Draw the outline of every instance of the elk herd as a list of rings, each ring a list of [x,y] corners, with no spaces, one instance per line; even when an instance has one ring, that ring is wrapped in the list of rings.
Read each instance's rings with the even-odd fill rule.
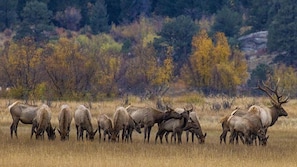
[[[164,110],[157,109],[153,107],[123,106],[117,107],[111,118],[105,114],[99,114],[97,118],[97,127],[92,124],[93,118],[89,108],[85,107],[84,105],[80,105],[72,112],[69,106],[65,104],[60,107],[58,115],[58,126],[57,130],[62,141],[69,140],[72,119],[76,128],[76,134],[77,140],[84,140],[84,135],[87,140],[94,140],[97,131],[101,142],[103,134],[103,141],[124,142],[132,142],[132,134],[134,130],[139,134],[143,133],[143,141],[149,143],[152,128],[156,123],[158,127],[155,137],[155,143],[159,142],[162,143],[164,134],[167,144],[169,134],[171,134],[171,142],[182,144],[182,133],[186,131],[186,141],[188,142],[190,133],[193,143],[196,136],[199,143],[203,144],[208,133],[203,133],[198,117],[192,105],[184,108],[173,108],[166,106]],[[222,132],[220,136],[220,143],[226,143],[227,132],[230,132],[229,143],[233,144],[235,139],[237,144],[239,138],[245,144],[250,145],[259,143],[259,145],[266,145],[269,137],[267,134],[267,129],[275,124],[279,117],[288,115],[281,105],[288,102],[288,97],[284,97],[278,93],[278,83],[272,88],[262,82],[262,85],[258,84],[258,88],[267,94],[271,101],[271,106],[267,107],[263,107],[258,105],[254,105],[245,110],[237,108],[229,114],[222,118],[220,122],[222,126]],[[36,139],[44,139],[44,133],[46,133],[49,140],[54,140],[56,136],[55,132],[56,130],[51,123],[52,115],[50,107],[45,104],[38,106],[33,106],[14,101],[8,108],[12,117],[12,123],[10,127],[11,138],[18,137],[17,132],[19,120],[24,124],[32,124],[31,137],[35,134]]]

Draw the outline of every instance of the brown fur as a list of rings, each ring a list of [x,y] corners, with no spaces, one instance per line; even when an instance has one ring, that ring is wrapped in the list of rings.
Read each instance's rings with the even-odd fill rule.
[[[59,122],[59,127],[58,131],[60,135],[61,139],[62,140],[69,139],[70,126],[72,119],[71,110],[70,112],[70,107],[67,105],[62,105],[59,114],[58,118]]]
[[[36,134],[36,139],[40,139],[39,138],[43,139],[44,133],[50,126],[51,124],[51,111],[49,107],[45,104],[44,104],[38,109],[36,117],[35,116],[34,121],[36,121],[36,123],[37,124],[33,123],[32,128],[33,131],[37,125]]]
[[[87,132],[87,139],[90,139],[92,142],[94,139],[94,137],[97,131],[93,131],[92,121],[92,118],[90,110],[83,105],[79,105],[75,112],[74,116],[77,132],[77,140],[80,140],[80,137],[83,141],[83,131],[86,130]]]
[[[160,142],[162,143],[162,139],[163,135],[167,132],[172,132],[175,140],[176,142],[176,133],[178,137],[178,141],[179,145],[182,141],[181,142],[181,137],[182,133],[188,122],[189,118],[189,111],[185,111],[180,114],[181,118],[172,118],[162,122],[163,123],[159,124],[158,132],[156,133],[155,142],[156,144],[158,136],[160,138]],[[167,141],[167,136],[166,139]]]
[[[104,114],[100,114],[97,119],[99,136],[99,141],[101,141],[101,128],[103,131],[104,142],[106,139],[106,135],[108,135],[108,139],[109,141],[111,137],[112,127],[112,121],[108,116]]]
[[[129,115],[126,109],[127,108],[122,107],[118,107],[115,112],[113,116],[113,130],[111,134],[111,140],[114,141],[118,140],[119,142],[119,134],[121,130],[122,132],[122,142],[125,139],[127,134],[126,133],[129,123]]]
[[[8,109],[11,115],[12,119],[12,123],[10,127],[11,137],[12,139],[13,137],[13,131],[15,134],[16,138],[18,137],[17,134],[17,129],[19,121],[20,121],[24,124],[32,124],[34,119],[36,116],[37,110],[40,108],[38,107],[20,103],[22,102],[16,101],[8,107]]]
[[[251,134],[257,136],[260,129],[263,128],[260,117],[254,114],[252,114],[248,113],[243,116],[239,116],[233,115],[228,119],[228,123],[230,130],[231,134],[230,143],[233,143],[234,139],[236,133],[241,133],[244,135],[245,139],[245,143],[250,144],[252,144]]]
[[[194,142],[194,136],[195,134],[198,139],[200,144],[202,144],[206,141],[205,140],[207,133],[203,134],[202,129],[200,123],[196,114],[196,112],[191,112],[189,116],[190,116],[190,122],[189,120],[187,126],[190,126],[186,129],[188,129],[186,132],[186,139],[188,143],[189,133],[190,131],[192,134],[192,142]],[[189,125],[194,124],[191,126]]]

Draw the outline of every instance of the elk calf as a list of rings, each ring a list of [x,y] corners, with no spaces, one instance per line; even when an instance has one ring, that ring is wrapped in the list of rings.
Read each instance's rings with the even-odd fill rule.
[[[111,137],[112,125],[112,121],[108,116],[104,114],[100,114],[97,119],[98,126],[99,140],[100,142],[101,140],[101,128],[103,131],[103,138],[105,142],[106,139],[106,134],[108,137],[108,141],[110,141]]]

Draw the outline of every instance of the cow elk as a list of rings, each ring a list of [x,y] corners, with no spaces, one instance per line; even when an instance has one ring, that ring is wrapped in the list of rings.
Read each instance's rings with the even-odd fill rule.
[[[95,133],[96,135],[97,130],[93,131],[92,120],[92,118],[90,110],[83,105],[79,105],[74,114],[74,118],[77,131],[77,140],[80,140],[80,137],[83,141],[83,131],[87,131],[87,135],[86,133],[87,139],[89,139],[91,141],[95,140],[94,139]]]
[[[97,119],[98,126],[99,140],[100,142],[101,140],[101,130],[103,130],[103,140],[106,141],[106,136],[108,136],[108,141],[110,141],[111,137],[112,126],[112,122],[111,118],[110,118],[105,114],[100,114]]]
[[[61,106],[61,109],[58,116],[59,126],[58,133],[59,131],[60,136],[62,141],[67,140],[69,140],[70,127],[72,119],[72,116],[70,108],[68,105],[65,104]]]

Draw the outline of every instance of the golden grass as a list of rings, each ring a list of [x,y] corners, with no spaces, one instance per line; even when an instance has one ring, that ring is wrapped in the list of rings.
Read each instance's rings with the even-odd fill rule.
[[[42,141],[30,140],[30,125],[19,124],[18,131],[19,139],[11,139],[9,129],[11,122],[11,117],[7,110],[7,102],[4,100],[0,100],[0,166],[104,166],[115,166],[119,167],[136,166],[195,166],[266,166],[272,167],[277,166],[296,166],[297,162],[297,147],[296,143],[297,139],[297,123],[296,100],[292,100],[284,106],[290,116],[280,118],[276,124],[269,129],[268,135],[270,136],[268,144],[266,147],[238,145],[219,144],[219,136],[221,132],[220,118],[232,111],[223,111],[215,112],[210,110],[208,104],[214,99],[205,99],[206,104],[194,104],[195,109],[200,118],[200,122],[203,129],[207,134],[206,143],[202,145],[197,143],[186,143],[183,135],[183,143],[179,145],[175,144],[155,144],[154,141],[156,130],[156,125],[153,129],[150,143],[143,143],[143,134],[133,133],[133,143],[111,143],[98,141],[98,134],[93,142],[87,141],[76,141],[76,132],[73,121],[71,129],[70,140],[64,142],[60,141],[58,135],[56,141],[50,141],[46,140]],[[115,110],[115,108],[121,104],[120,100],[93,103],[91,111],[94,118],[101,113],[105,113],[111,116]],[[57,115],[59,111],[59,106],[64,102],[55,102],[52,107],[53,114],[52,119],[54,126],[58,125]],[[235,106],[245,107],[254,98],[242,98],[235,101]],[[154,102],[140,102],[135,99],[135,105],[148,106],[154,106]],[[175,103],[175,100],[180,102],[180,99],[171,99],[175,107],[180,107],[187,103]],[[70,102],[66,102],[74,110],[77,105],[85,103]],[[267,103],[266,99],[255,99],[260,103]]]

